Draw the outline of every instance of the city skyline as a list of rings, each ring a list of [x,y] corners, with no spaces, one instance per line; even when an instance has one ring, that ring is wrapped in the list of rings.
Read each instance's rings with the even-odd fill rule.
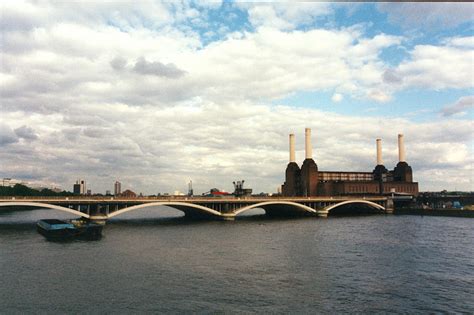
[[[284,179],[284,169],[288,163],[287,134],[296,133],[296,161],[304,160],[304,128],[312,128],[313,157],[322,171],[343,170],[363,171],[376,166],[375,138],[383,138],[384,164],[391,168],[397,164],[397,133],[403,133],[406,138],[406,156],[421,191],[452,190],[473,191],[473,53],[472,18],[474,10],[470,3],[366,3],[362,4],[328,3],[276,3],[184,2],[180,3],[142,2],[136,4],[62,3],[2,2],[2,43],[0,127],[0,176],[57,186],[70,190],[76,179],[83,177],[92,191],[113,191],[114,182],[119,178],[124,188],[148,194],[186,190],[191,178],[197,194],[215,187],[230,191],[234,180],[242,178],[254,192],[275,192]]]

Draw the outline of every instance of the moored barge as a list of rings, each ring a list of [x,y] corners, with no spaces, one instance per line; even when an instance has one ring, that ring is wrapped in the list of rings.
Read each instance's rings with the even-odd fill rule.
[[[37,224],[37,231],[41,234],[48,239],[53,240],[65,240],[69,239],[78,238],[95,239],[100,238],[103,226],[92,222],[79,220],[68,221],[56,219],[46,219],[40,220]]]

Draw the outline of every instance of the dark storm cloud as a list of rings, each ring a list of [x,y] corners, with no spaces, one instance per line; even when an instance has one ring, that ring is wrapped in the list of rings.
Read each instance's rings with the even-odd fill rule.
[[[154,75],[162,77],[173,78],[178,78],[184,76],[185,72],[177,67],[176,65],[172,63],[164,64],[158,61],[154,62],[148,62],[144,57],[140,57],[137,61],[133,69],[136,72],[141,74]]]
[[[15,129],[14,131],[17,136],[24,139],[30,140],[34,140],[38,139],[38,136],[32,128],[25,125]]]

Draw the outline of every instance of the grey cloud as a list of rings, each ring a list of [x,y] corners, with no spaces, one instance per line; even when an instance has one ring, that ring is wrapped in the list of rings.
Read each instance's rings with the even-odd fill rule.
[[[125,58],[118,56],[111,60],[110,63],[111,67],[115,70],[119,71],[124,69],[127,64],[127,60]]]
[[[441,111],[442,115],[445,116],[451,116],[455,114],[460,113],[464,111],[474,107],[474,95],[470,95],[472,96],[465,96],[460,98],[453,104],[444,107]]]
[[[173,63],[164,64],[158,61],[154,62],[148,62],[144,57],[140,57],[137,61],[133,69],[136,72],[141,74],[154,75],[161,77],[173,78],[177,78],[182,77],[186,72],[180,69]]]
[[[380,11],[388,14],[389,21],[394,24],[398,24],[405,28],[412,28],[424,27],[424,30],[427,30],[426,26],[432,29],[437,29],[445,27],[454,27],[463,23],[471,21],[474,14],[474,6],[470,3],[379,3],[377,6]]]
[[[402,78],[398,76],[394,70],[390,69],[389,69],[385,71],[383,75],[383,81],[387,83],[396,84],[398,84],[402,82]]]
[[[38,139],[38,136],[32,128],[25,125],[23,125],[23,126],[16,129],[14,131],[17,136],[24,139],[30,140],[34,140]]]
[[[2,124],[0,126],[0,146],[4,146],[10,144],[18,142],[19,139],[18,138],[9,126]]]
[[[99,127],[87,127],[83,129],[83,134],[88,137],[93,138],[100,138],[108,134],[108,129]]]

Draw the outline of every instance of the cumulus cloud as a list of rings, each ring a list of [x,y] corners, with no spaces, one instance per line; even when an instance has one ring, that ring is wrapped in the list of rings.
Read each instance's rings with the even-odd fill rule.
[[[383,73],[383,81],[390,85],[398,85],[398,88],[417,87],[436,89],[446,89],[451,88],[456,89],[473,87],[474,82],[472,76],[472,55],[474,51],[470,46],[465,44],[471,39],[458,37],[454,38],[445,39],[442,45],[437,46],[433,45],[416,45],[413,50],[409,52],[410,59],[402,61],[399,65],[394,68],[388,69]]]
[[[387,139],[385,159],[393,165],[396,161],[396,132],[404,132],[407,139],[407,153],[417,180],[426,181],[432,172],[442,169],[449,183],[459,181],[472,161],[468,143],[471,139],[471,122],[449,118],[420,125],[392,117],[354,117],[305,108],[269,105],[272,101],[300,91],[336,91],[332,101],[353,98],[383,102],[389,101],[394,91],[415,86],[442,88],[470,86],[470,46],[464,38],[448,38],[439,45],[419,45],[408,51],[409,58],[390,68],[380,57],[385,49],[402,45],[403,37],[386,34],[368,35],[360,28],[298,28],[303,23],[310,24],[324,12],[324,4],[318,12],[317,5],[285,10],[287,4],[269,4],[266,8],[281,25],[273,26],[253,16],[256,29],[230,33],[204,46],[195,30],[174,24],[183,20],[201,23],[204,14],[187,4],[140,2],[133,11],[128,4],[103,3],[98,5],[27,3],[26,8],[11,6],[15,13],[3,33],[0,75],[2,121],[8,121],[9,126],[0,124],[0,158],[3,175],[13,177],[31,176],[63,185],[67,190],[77,177],[86,178],[95,192],[110,189],[115,178],[121,178],[126,186],[145,193],[167,192],[186,189],[186,182],[192,178],[199,193],[214,187],[230,190],[232,180],[245,178],[255,191],[274,191],[283,180],[283,171],[287,162],[287,133],[297,132],[298,158],[303,159],[303,129],[308,126],[318,131],[315,140],[315,158],[322,170],[371,170],[375,162],[373,139],[380,137]],[[452,148],[459,148],[464,154],[457,159],[452,156]],[[430,188],[443,188],[440,183],[432,182]],[[462,186],[470,190],[470,182]]]
[[[423,183],[431,176],[427,170],[443,169],[447,172],[459,171],[458,175],[441,184],[429,186],[433,190],[460,179],[465,167],[470,164],[469,143],[471,139],[471,125],[469,121],[454,121],[450,119],[420,124],[396,118],[364,117],[354,117],[311,109],[264,105],[252,102],[217,104],[206,102],[193,102],[172,107],[157,108],[152,106],[135,107],[125,105],[99,104],[69,109],[69,115],[76,118],[74,126],[70,120],[52,120],[45,114],[37,119],[44,124],[51,120],[49,127],[38,140],[27,145],[16,143],[14,148],[0,151],[3,172],[8,172],[14,177],[19,171],[15,165],[27,165],[38,170],[41,175],[68,188],[77,176],[85,177],[94,191],[103,191],[110,188],[115,178],[120,177],[125,185],[146,193],[167,192],[186,189],[185,182],[192,178],[196,192],[203,192],[212,187],[232,190],[231,180],[243,178],[257,191],[274,191],[283,180],[287,159],[287,133],[296,132],[298,162],[304,160],[304,127],[311,127],[315,132],[313,143],[315,157],[320,170],[344,170],[371,171],[375,162],[374,138],[380,137],[384,139],[384,155],[387,167],[393,167],[397,161],[397,133],[402,131],[406,135],[407,157],[415,172],[415,179]],[[90,126],[86,118],[89,112],[94,112],[102,122],[102,126]],[[22,119],[14,113],[7,113],[6,118],[16,124],[21,123]],[[452,156],[453,148],[464,155]],[[471,189],[467,182],[463,187]],[[323,121],[314,117],[324,117]]]
[[[471,96],[465,96],[460,98],[453,104],[448,105],[444,107],[441,111],[441,112],[443,116],[451,116],[457,114],[462,113],[474,107],[474,95],[469,95]]]
[[[297,28],[299,26],[303,26],[311,23],[319,17],[331,14],[333,11],[330,3],[316,2],[298,2],[300,3],[290,2],[262,3],[263,2],[257,4],[251,3],[239,3],[239,6],[247,10],[250,22],[253,26],[258,27],[263,26],[276,28],[282,30],[288,30]]]
[[[158,61],[152,62],[148,62],[143,56],[136,61],[134,68],[133,68],[135,72],[142,74],[154,75],[162,77],[173,78],[178,78],[184,75],[185,73],[183,70],[179,69],[176,65],[172,63],[164,64]]]

